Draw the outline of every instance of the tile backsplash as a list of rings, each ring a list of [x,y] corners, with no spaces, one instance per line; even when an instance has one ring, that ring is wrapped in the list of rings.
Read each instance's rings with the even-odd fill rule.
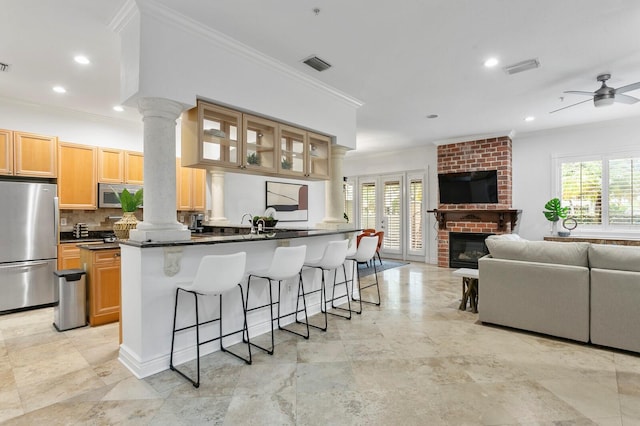
[[[60,225],[60,232],[71,232],[75,223],[86,223],[90,231],[111,231],[114,223],[122,217],[122,210],[118,208],[101,208],[96,210],[60,210],[60,214],[61,224],[65,218],[66,220],[66,225]],[[142,211],[140,210],[135,213],[138,220],[142,220]]]

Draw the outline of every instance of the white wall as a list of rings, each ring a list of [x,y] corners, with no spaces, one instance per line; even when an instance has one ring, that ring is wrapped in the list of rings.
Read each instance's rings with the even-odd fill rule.
[[[640,118],[627,118],[579,126],[575,126],[517,135],[513,139],[513,207],[524,210],[517,230],[522,237],[533,240],[540,240],[550,232],[550,225],[542,213],[546,201],[560,194],[554,194],[552,187],[552,159],[554,155],[578,154],[582,155],[606,153],[617,150],[640,149],[638,138],[640,134]],[[572,234],[579,235],[581,231],[579,226]]]

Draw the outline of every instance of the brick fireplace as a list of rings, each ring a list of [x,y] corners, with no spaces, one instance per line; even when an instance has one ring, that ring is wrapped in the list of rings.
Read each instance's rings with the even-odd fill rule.
[[[438,240],[438,266],[450,268],[449,237],[450,232],[477,234],[499,234],[512,232],[516,222],[518,211],[512,209],[512,140],[507,136],[503,137],[477,140],[438,146],[437,153],[438,174],[445,173],[497,170],[498,196],[498,203],[484,204],[440,204],[434,212],[439,223]]]

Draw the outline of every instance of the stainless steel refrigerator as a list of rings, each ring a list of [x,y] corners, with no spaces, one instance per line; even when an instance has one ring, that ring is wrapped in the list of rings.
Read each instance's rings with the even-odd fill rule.
[[[54,303],[54,282],[53,273],[56,269],[57,257],[58,223],[58,208],[57,189],[55,184],[8,181],[0,181],[0,313],[25,308]]]

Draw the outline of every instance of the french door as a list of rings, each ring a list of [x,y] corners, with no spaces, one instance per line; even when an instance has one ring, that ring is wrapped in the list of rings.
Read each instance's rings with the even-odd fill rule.
[[[424,172],[407,172],[402,174],[386,175],[374,177],[361,177],[348,180],[354,187],[357,180],[357,207],[352,211],[358,211],[357,226],[363,229],[372,228],[385,232],[380,255],[390,258],[425,261],[426,250],[424,236],[425,214],[424,193],[425,183]]]

